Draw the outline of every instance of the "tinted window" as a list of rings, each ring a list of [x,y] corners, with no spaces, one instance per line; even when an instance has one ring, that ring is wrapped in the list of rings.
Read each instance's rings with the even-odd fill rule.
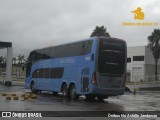
[[[31,62],[28,62],[26,65],[26,76],[27,78],[30,74],[31,68],[32,65]]]
[[[90,40],[88,41],[81,42],[75,43],[73,43],[61,46],[54,47],[54,52],[52,57],[55,58],[65,57],[76,56],[84,55],[89,53],[90,52],[91,52],[93,42]]]
[[[67,56],[77,56],[81,55],[82,51],[82,42],[80,42],[78,43],[69,44],[68,46],[68,48],[67,52],[68,52]]]
[[[144,61],[144,56],[133,56],[133,61]]]
[[[86,41],[80,42],[68,44],[54,47],[50,47],[42,49],[35,50],[31,52],[29,56],[28,61],[32,62],[32,64],[36,62],[41,59],[59,58],[63,57],[78,56],[87,54],[91,52],[93,42],[92,40],[88,40]]]
[[[82,43],[82,55],[90,53],[92,48],[92,41],[86,41]]]
[[[38,75],[37,74],[38,78],[44,78],[44,69],[39,69],[37,73]]]
[[[46,49],[41,49],[42,59],[50,59],[52,56],[52,52],[51,48],[44,48]]]
[[[54,54],[53,54],[53,58],[59,58],[59,57],[63,57],[66,51],[65,51],[66,49],[65,49],[65,46],[58,46],[54,48]],[[64,51],[65,51],[65,52]]]
[[[41,59],[41,51],[40,50],[36,50],[35,53],[35,54],[34,58],[35,62]]]
[[[36,52],[32,51],[29,56],[28,58],[28,62],[30,62],[34,61],[35,57],[35,53]]]
[[[50,74],[50,78],[62,78],[63,77],[64,69],[65,68],[51,68]]]
[[[32,51],[29,56],[28,61],[29,62],[33,64],[34,63],[41,59],[42,59],[42,54],[41,50],[34,50],[36,51]]]
[[[35,70],[32,74],[33,79],[34,78],[38,78],[39,76],[39,69]]]
[[[126,49],[125,51],[126,45],[125,47],[125,42],[120,40],[109,38],[111,39],[107,39],[101,38],[99,41],[99,45],[98,62],[98,70],[101,75],[103,74],[106,75],[120,74],[124,73],[125,68],[125,64],[126,58],[125,59],[126,53]]]
[[[63,77],[64,69],[65,68],[40,68],[42,69],[38,69],[33,72],[32,75],[33,78],[62,78]]]
[[[127,63],[131,63],[131,58],[127,58]]]

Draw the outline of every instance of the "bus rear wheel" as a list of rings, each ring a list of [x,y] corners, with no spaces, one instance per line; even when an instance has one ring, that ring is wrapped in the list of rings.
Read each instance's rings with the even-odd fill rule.
[[[96,96],[91,94],[87,94],[86,96],[85,94],[86,100],[94,100]]]
[[[107,96],[101,95],[97,95],[97,99],[100,101],[102,101],[107,98],[109,97]]]
[[[62,94],[64,97],[68,97],[68,93],[67,84],[63,84],[62,87]]]
[[[38,92],[35,88],[35,86],[34,82],[32,82],[30,88],[32,93],[38,93]]]
[[[55,95],[58,95],[58,92],[53,92],[55,91],[51,92]]]
[[[79,97],[78,93],[77,95],[76,92],[76,86],[75,85],[71,85],[70,88],[70,99],[75,100],[77,100]]]

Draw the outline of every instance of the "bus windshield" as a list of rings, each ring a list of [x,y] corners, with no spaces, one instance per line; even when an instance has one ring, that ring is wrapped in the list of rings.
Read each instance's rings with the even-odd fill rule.
[[[100,75],[113,75],[117,74],[117,75],[119,74],[120,75],[124,73],[125,67],[125,43],[123,43],[123,42],[116,39],[110,38],[100,38],[99,43],[98,61],[98,71]]]

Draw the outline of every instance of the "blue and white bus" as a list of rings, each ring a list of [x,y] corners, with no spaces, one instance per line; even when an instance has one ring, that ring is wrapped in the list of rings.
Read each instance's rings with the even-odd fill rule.
[[[30,88],[32,92],[36,93],[40,91],[49,91],[54,93],[58,93],[62,92],[63,96],[73,99],[77,99],[81,95],[85,95],[87,99],[94,99],[96,96],[98,100],[102,100],[110,96],[123,95],[125,90],[125,83],[126,63],[127,49],[125,41],[116,38],[106,37],[93,37],[86,39],[71,43],[34,50],[31,52],[28,58],[26,68],[26,88]]]

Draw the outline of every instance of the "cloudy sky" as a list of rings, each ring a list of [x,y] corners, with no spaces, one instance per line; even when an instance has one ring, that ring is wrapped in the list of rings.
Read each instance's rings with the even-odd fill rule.
[[[77,40],[81,39],[88,38],[95,27],[95,26],[99,26],[104,25],[107,29],[111,36],[123,39],[127,41],[128,46],[136,46],[147,45],[147,36],[150,35],[154,28],[160,28],[160,4],[160,0],[0,0],[0,41],[9,41],[13,43],[13,49],[16,54],[27,52],[34,49],[63,43]],[[131,11],[135,9],[140,6],[145,14],[145,20],[142,21],[134,20]],[[122,23],[125,22],[155,22],[159,23],[159,26],[136,26],[123,26]]]

